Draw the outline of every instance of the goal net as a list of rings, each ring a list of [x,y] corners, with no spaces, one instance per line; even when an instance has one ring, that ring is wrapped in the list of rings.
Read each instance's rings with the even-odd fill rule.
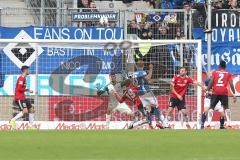
[[[155,80],[150,86],[158,102],[159,107],[163,115],[165,114],[168,106],[170,83],[174,75],[178,74],[180,66],[186,66],[188,70],[188,75],[202,83],[201,44],[201,40],[129,40],[125,41],[115,40],[111,41],[103,40],[45,40],[11,39],[0,39],[0,113],[1,129],[9,129],[8,120],[19,111],[13,101],[15,85],[18,77],[21,73],[20,68],[24,65],[30,66],[30,74],[27,78],[27,87],[35,92],[32,94],[26,93],[31,100],[35,109],[35,123],[38,128],[43,129],[104,129],[105,125],[105,117],[108,106],[108,95],[97,96],[97,90],[106,86],[109,82],[109,73],[113,72],[117,74],[118,81],[122,80],[130,73],[134,72],[136,68],[135,63],[140,59],[144,61],[144,70],[148,71],[149,64],[153,64],[153,74],[151,78]],[[199,126],[199,122],[202,104],[202,92],[200,87],[190,86],[186,96],[186,105],[190,122],[192,128]],[[117,111],[112,115],[110,128],[115,129],[127,128],[130,120],[129,117]],[[171,124],[173,128],[181,128],[179,120],[180,116],[175,109]],[[19,129],[25,129],[27,125],[28,116],[26,116],[18,123]],[[132,111],[137,108],[131,107]]]

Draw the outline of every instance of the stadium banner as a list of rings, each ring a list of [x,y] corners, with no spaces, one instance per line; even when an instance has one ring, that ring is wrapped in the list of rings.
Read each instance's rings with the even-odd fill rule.
[[[38,77],[38,94],[41,96],[47,96],[66,95],[64,96],[73,95],[96,95],[97,89],[97,87],[102,88],[108,84],[109,82],[108,74],[102,74],[95,77],[95,75],[89,75],[88,77],[90,80],[96,78],[93,82],[88,82],[90,83],[85,82],[84,79],[85,75],[81,74],[70,74],[66,76],[67,75],[59,74],[50,75],[48,74],[39,74]],[[0,95],[7,96],[14,95],[14,91],[16,82],[19,75],[5,75],[4,78],[4,83],[3,87],[0,87]],[[32,74],[27,77],[27,86],[25,87],[32,89],[35,93],[36,78],[37,77],[33,74]],[[25,95],[30,95],[27,91]],[[81,90],[81,94],[79,93]]]
[[[163,22],[166,15],[167,14],[149,14],[147,17],[147,21],[150,22]]]
[[[110,12],[81,12],[77,13],[72,13],[72,21],[75,22],[89,22],[100,21],[98,20],[102,17],[107,17],[108,21],[114,21],[112,22],[116,21],[115,22],[119,20],[119,18],[118,13]]]
[[[66,48],[60,46],[52,47],[44,47],[38,46],[39,64],[39,74],[50,74],[54,71],[60,67],[66,67],[61,70],[70,71],[73,69],[70,67],[74,67],[77,69],[73,71],[78,74],[84,74],[87,68],[89,69],[88,71],[92,74],[98,72],[102,74],[106,73],[107,74],[114,69],[121,72],[121,55],[122,55],[120,50],[115,50],[93,49],[89,48],[85,49],[75,49],[74,46]],[[14,28],[10,28],[0,27],[0,38],[11,39],[60,39],[83,40],[120,40],[123,36],[123,32],[122,28],[103,28],[89,27],[85,28],[71,27],[34,27]],[[36,50],[32,43],[28,46],[19,48],[16,43],[9,43],[3,48],[2,61],[1,65],[3,71],[7,70],[9,74],[14,74],[19,73],[19,68],[23,65],[28,65],[35,72],[35,61],[36,59],[35,54]],[[95,65],[97,64],[103,64],[101,65]]]
[[[240,65],[240,25],[239,21],[240,17],[240,13],[238,11],[230,10],[215,10],[212,14],[212,56],[211,63],[212,69],[217,69],[219,64],[221,60],[225,60],[227,62],[228,66],[228,70],[234,74],[239,75],[240,73],[240,69],[239,71]],[[198,21],[194,23],[193,33],[194,39],[201,39],[203,43],[202,44],[202,57],[203,69],[207,69],[207,34],[205,34],[203,26],[205,26],[200,22],[205,22],[202,20],[198,18],[202,17],[200,18],[206,18],[199,15],[195,15],[195,21]]]
[[[79,122],[73,121],[69,122],[49,121],[35,121],[34,127],[38,130],[106,130],[106,126],[105,121],[87,121]],[[109,128],[110,129],[128,129],[131,123],[131,121],[111,121]],[[177,121],[168,122],[172,129],[197,129],[197,122],[189,122],[190,128],[186,128],[185,126],[182,126],[181,122]],[[17,130],[28,130],[30,126],[28,122],[21,121],[17,121]],[[11,130],[11,128],[8,121],[0,121],[0,131],[7,130]],[[231,124],[232,124],[232,128],[230,129],[240,129],[240,122],[238,121],[232,121]],[[210,128],[207,129],[219,129],[219,122],[212,122],[212,123]],[[135,127],[134,129],[143,129],[148,130],[149,128],[148,124],[143,124],[143,125]],[[153,120],[153,127],[156,124]]]
[[[52,121],[56,120],[61,121],[75,121],[73,120],[82,121],[105,121],[105,117],[107,109],[108,103],[108,96],[73,96],[69,97],[65,96],[52,96],[51,98],[50,96],[48,103],[49,109],[49,120]],[[194,98],[191,96],[187,96],[186,99],[186,105],[189,109],[190,110],[189,114],[189,118],[190,120],[194,120],[197,115],[197,109],[196,104],[191,101]],[[157,96],[158,103],[162,113],[166,113],[167,111],[168,102],[169,96],[167,95],[165,96]],[[121,114],[120,112],[115,112],[117,113],[112,114],[112,119],[117,121],[121,121],[125,120],[126,121],[130,120],[130,117],[125,114]],[[128,103],[129,107],[134,111],[137,109],[132,104]],[[174,118],[177,120],[180,120],[180,114],[175,114]],[[88,102],[88,105],[85,104],[85,102]]]
[[[42,47],[39,43],[37,47],[32,44],[8,43],[0,45],[4,47],[0,51],[0,86],[1,84],[0,95],[13,95],[14,86],[17,78],[20,72],[20,68],[24,65],[30,66],[31,76],[27,77],[32,89],[35,89],[34,85],[36,68],[36,52],[38,49],[38,72],[39,86],[44,85],[45,90],[49,91],[49,87],[52,88],[52,84],[64,84],[73,85],[84,80],[83,87],[91,88],[82,95],[90,95],[96,90],[95,83],[100,83],[105,86],[109,78],[106,75],[113,71],[119,74],[122,70],[122,52],[120,49],[112,50],[104,50],[104,46],[95,49],[94,46],[67,46],[68,44],[56,46]],[[121,40],[123,37],[123,28],[112,28],[90,27],[83,28],[75,27],[37,27],[29,26],[31,27],[10,28],[4,27],[0,27],[0,38],[7,39],[52,39],[88,40],[108,40],[112,43],[112,40]],[[52,92],[41,91],[41,86],[39,95],[65,95],[70,93],[63,88],[63,92],[58,86],[59,90]],[[51,83],[46,86],[47,82]]]

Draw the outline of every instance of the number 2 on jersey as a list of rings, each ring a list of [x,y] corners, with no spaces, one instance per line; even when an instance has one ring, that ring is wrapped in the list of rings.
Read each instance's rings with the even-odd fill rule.
[[[223,73],[220,73],[218,79],[218,83],[217,84],[218,86],[222,86],[223,85],[223,81],[224,75]]]

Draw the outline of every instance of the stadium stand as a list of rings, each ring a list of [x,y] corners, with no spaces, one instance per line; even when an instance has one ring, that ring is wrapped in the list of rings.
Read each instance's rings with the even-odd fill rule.
[[[6,0],[2,0],[0,4],[1,12],[1,20],[0,24],[3,26],[13,27],[16,26],[22,27],[27,26],[34,25],[34,18],[31,14],[31,11],[25,8],[27,7],[24,1],[20,0],[10,0],[12,1]]]

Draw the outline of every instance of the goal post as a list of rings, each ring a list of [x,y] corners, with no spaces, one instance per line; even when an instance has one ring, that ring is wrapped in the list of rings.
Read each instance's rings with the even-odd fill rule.
[[[114,69],[118,74],[121,80],[123,77],[123,73],[127,71],[128,62],[126,57],[130,54],[135,54],[129,57],[134,57],[133,63],[135,61],[137,52],[141,53],[147,64],[153,63],[155,67],[154,79],[163,79],[169,82],[173,76],[178,73],[178,68],[186,63],[192,63],[190,73],[198,82],[202,83],[202,59],[201,48],[202,50],[201,40],[54,40],[32,39],[0,39],[1,68],[0,73],[6,76],[2,79],[3,84],[0,88],[0,100],[0,106],[3,106],[2,113],[0,109],[0,121],[7,123],[12,113],[11,103],[14,92],[14,87],[17,77],[20,73],[18,70],[21,65],[28,65],[32,68],[32,73],[29,77],[30,85],[28,86],[33,87],[34,94],[29,96],[35,100],[34,104],[36,111],[36,121],[49,129],[56,128],[60,121],[66,124],[83,123],[82,125],[88,125],[92,122],[100,122],[96,124],[104,124],[105,118],[105,113],[107,106],[107,95],[100,97],[96,97],[96,85],[101,84],[100,88],[109,83],[108,74]],[[202,108],[202,91],[200,87],[195,88],[191,88],[187,96],[187,100],[192,107],[191,118],[194,128],[199,128]],[[169,93],[167,91],[169,87],[164,82],[160,82],[152,86],[154,93],[158,100],[160,108],[166,108]],[[116,113],[112,119],[116,125],[112,126],[118,129],[123,127],[129,119],[120,113]],[[166,52],[166,50],[172,50],[172,54]],[[162,74],[162,67],[167,71]],[[173,121],[178,121],[177,114]],[[95,107],[99,104],[103,105],[100,107]],[[190,57],[187,57],[189,52],[191,52]],[[161,56],[161,62],[157,60]],[[14,47],[16,52],[17,53],[13,53]],[[147,50],[146,55],[142,54]],[[114,63],[107,63],[114,60]],[[192,110],[196,109],[196,113]],[[30,47],[34,50],[29,49]]]

